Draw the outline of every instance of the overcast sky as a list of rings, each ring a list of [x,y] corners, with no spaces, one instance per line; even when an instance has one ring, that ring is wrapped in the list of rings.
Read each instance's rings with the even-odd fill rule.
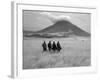
[[[40,11],[36,11],[24,10],[23,13],[23,25],[24,29],[23,27],[24,30],[37,31],[45,28],[53,24],[59,20],[67,20],[71,22],[79,27],[84,30],[88,32],[90,32],[90,21],[91,15],[87,13],[88,14],[84,13],[86,14],[80,13],[71,13],[67,12],[69,13],[65,12],[67,13],[63,12],[52,12]]]

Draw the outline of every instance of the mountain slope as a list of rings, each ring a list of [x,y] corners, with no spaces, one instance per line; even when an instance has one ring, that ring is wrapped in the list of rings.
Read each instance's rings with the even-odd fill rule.
[[[39,33],[53,33],[66,32],[71,32],[75,35],[82,36],[89,36],[91,35],[87,32],[79,28],[75,25],[68,21],[62,20],[60,21],[59,21],[52,25],[42,30],[36,32]]]

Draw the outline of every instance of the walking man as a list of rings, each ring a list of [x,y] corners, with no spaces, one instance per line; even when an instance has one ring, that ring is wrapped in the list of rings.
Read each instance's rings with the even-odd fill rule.
[[[58,49],[57,48],[55,41],[53,41],[52,49],[54,52]]]
[[[42,43],[43,51],[47,51],[47,46],[45,40],[43,44]]]
[[[48,49],[50,52],[52,48],[51,41],[49,41],[48,45]]]
[[[60,44],[58,40],[57,45],[57,49],[60,53],[61,48],[62,49]]]

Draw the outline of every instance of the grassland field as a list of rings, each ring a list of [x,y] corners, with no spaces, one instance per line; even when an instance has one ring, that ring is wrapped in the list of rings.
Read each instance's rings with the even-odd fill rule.
[[[24,37],[23,42],[23,69],[34,69],[49,68],[53,68],[68,67],[75,67],[90,66],[91,64],[91,40],[90,38],[82,37],[65,38],[34,38],[36,37],[28,38]],[[57,53],[59,52],[52,52],[46,51],[48,52],[43,52],[42,47],[42,45],[40,45],[44,42],[42,41],[46,41],[47,44],[50,41],[55,41],[55,42],[59,41],[62,47],[62,48],[61,52]]]

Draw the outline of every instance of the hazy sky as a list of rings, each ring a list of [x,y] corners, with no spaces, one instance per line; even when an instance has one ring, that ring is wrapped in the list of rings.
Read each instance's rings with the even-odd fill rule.
[[[23,13],[23,24],[24,30],[37,31],[47,27],[53,24],[59,20],[67,20],[71,22],[79,27],[84,30],[88,32],[90,32],[90,21],[91,15],[87,13],[88,14],[84,13],[86,14],[78,13],[71,13],[67,12],[69,13],[65,12],[67,13],[63,12],[52,12],[48,11],[50,12],[44,11],[36,11],[32,10],[34,11],[28,10],[24,10]]]

